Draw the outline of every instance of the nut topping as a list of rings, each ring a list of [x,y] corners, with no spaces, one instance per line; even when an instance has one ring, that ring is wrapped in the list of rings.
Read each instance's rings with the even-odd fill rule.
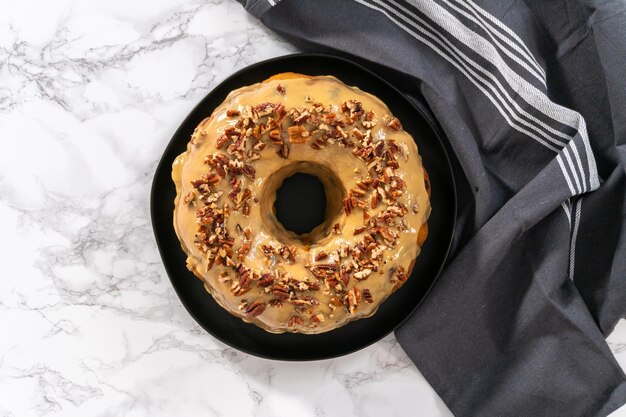
[[[304,325],[304,321],[300,317],[296,316],[291,316],[293,317],[290,317],[287,323],[288,327],[300,326]]]
[[[252,303],[245,308],[245,313],[247,318],[253,318],[259,315],[264,311],[266,307],[265,303],[262,302],[257,300]]]
[[[402,129],[402,125],[397,117],[393,117],[387,124],[387,126],[393,130],[398,131]]]
[[[355,285],[348,293],[347,299],[348,301],[348,310],[350,314],[354,314],[361,300],[361,296],[359,288]]]
[[[368,288],[366,288],[362,290],[362,295],[363,301],[365,301],[367,303],[371,303],[373,302],[373,298]]]
[[[295,125],[288,128],[289,139],[291,143],[301,144],[307,142],[310,136],[309,132],[303,126],[299,125]]]
[[[314,261],[319,261],[327,258],[328,256],[328,254],[323,251],[319,251],[321,252],[318,252],[314,259],[316,260]]]

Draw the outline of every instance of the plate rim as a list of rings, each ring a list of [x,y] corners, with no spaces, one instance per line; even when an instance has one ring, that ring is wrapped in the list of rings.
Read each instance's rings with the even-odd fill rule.
[[[278,56],[264,60],[245,66],[225,77],[211,88],[206,93],[181,121],[164,148],[154,171],[150,191],[150,213],[152,230],[163,268],[179,300],[187,312],[200,327],[212,337],[232,348],[250,355],[264,359],[291,362],[308,362],[331,359],[348,355],[366,348],[378,342],[399,328],[414,315],[432,290],[448,262],[456,231],[458,212],[458,192],[451,159],[443,139],[445,135],[441,128],[435,125],[430,116],[408,96],[380,75],[361,64],[345,57],[326,53],[317,53],[303,52]],[[278,62],[297,58],[315,58],[339,61],[357,68],[384,85],[403,98],[409,103],[412,109],[418,113],[426,123],[437,140],[446,162],[445,170],[449,173],[450,187],[454,197],[452,202],[454,215],[450,229],[450,234],[441,263],[427,288],[420,299],[406,316],[387,332],[380,336],[372,339],[362,346],[350,349],[338,354],[322,355],[315,359],[290,357],[286,358],[267,355],[234,344],[209,330],[194,312],[182,295],[172,277],[165,262],[165,245],[160,240],[155,219],[157,178],[159,173],[169,161],[165,161],[165,157],[175,145],[176,138],[181,135],[184,127],[198,110],[202,107],[204,102],[214,91],[218,90],[232,79],[239,77],[249,71]]]

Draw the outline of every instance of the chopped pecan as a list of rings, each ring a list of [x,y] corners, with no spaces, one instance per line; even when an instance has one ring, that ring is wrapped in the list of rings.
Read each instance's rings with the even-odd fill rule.
[[[270,245],[266,245],[264,243],[261,247],[262,250],[265,256],[269,256],[275,253],[275,249]]]
[[[347,216],[351,213],[353,209],[356,205],[356,198],[352,197],[347,197],[342,200],[342,201],[344,209],[346,213]]]
[[[337,268],[336,264],[317,264],[309,268],[310,272],[316,277],[320,279],[323,279],[330,275],[334,274]]]
[[[236,109],[228,109],[226,113],[227,115],[227,117],[232,117],[240,115],[240,111]]]
[[[367,268],[366,268],[353,274],[355,279],[359,280],[363,280],[365,279],[371,274],[372,270]]]
[[[269,306],[274,307],[282,307],[284,302],[278,299],[273,299],[268,302],[268,304]]]
[[[293,316],[291,317],[290,317],[287,323],[288,327],[301,326],[305,323],[304,322],[303,319],[298,316]]]
[[[319,313],[317,314],[312,316],[311,318],[311,322],[315,323],[324,322],[325,319],[323,313]]]
[[[319,261],[327,258],[328,256],[327,252],[321,251],[317,253],[315,257],[315,261]]]
[[[365,116],[363,121],[361,122],[363,126],[367,129],[372,129],[377,123],[377,121],[375,117],[375,113],[373,111],[369,111]]]
[[[274,110],[274,104],[267,102],[258,105],[254,107],[254,109],[259,117],[267,116],[267,115],[271,114]]]
[[[370,189],[373,181],[373,179],[369,178],[366,179],[357,181],[357,185],[361,190],[366,191]]]
[[[366,288],[362,290],[362,297],[365,303],[371,303],[373,302],[373,298],[369,289],[367,288]]]
[[[354,314],[361,300],[361,296],[359,288],[355,285],[348,293],[347,299],[348,303],[348,309],[350,313],[350,314]]]
[[[333,296],[330,300],[330,304],[337,307],[342,305],[341,301],[338,296]]]
[[[257,300],[245,307],[245,313],[247,318],[253,318],[259,315],[264,311],[266,307],[265,303]]]
[[[274,107],[274,111],[278,117],[279,121],[282,120],[283,117],[286,112],[285,109],[284,105],[279,103]]]
[[[290,151],[290,149],[288,145],[286,144],[282,144],[282,145],[278,151],[277,152],[277,153],[281,158],[286,159],[288,158]]]
[[[349,194],[358,197],[362,197],[366,195],[366,192],[363,190],[359,188],[352,188],[351,190],[350,188]]]
[[[402,129],[402,125],[397,117],[393,117],[387,124],[387,126],[393,130],[398,131]]]
[[[250,203],[246,201],[243,205],[242,210],[242,214],[246,216],[249,216],[251,211],[251,207]]]
[[[362,103],[354,100],[349,100],[342,103],[340,107],[343,113],[347,115],[352,122],[354,122],[360,118],[364,113],[363,106],[362,108]]]
[[[264,273],[257,282],[257,286],[262,287],[267,287],[273,284],[275,279],[274,275],[270,273]]]
[[[344,286],[346,286],[347,285],[349,281],[349,274],[344,272],[341,276],[341,281]]]
[[[251,243],[249,241],[245,241],[239,249],[237,253],[237,259],[242,263],[245,258],[245,257],[249,252],[251,247]]]
[[[293,120],[296,125],[300,125],[308,120],[311,116],[309,112],[305,110],[297,117]]]
[[[242,265],[240,265],[237,269],[238,280],[234,281],[231,287],[231,291],[234,295],[239,296],[245,293],[250,289],[251,279],[251,273],[249,269]]]
[[[377,227],[373,229],[373,232],[377,232],[378,233],[382,236],[385,241],[392,242],[396,240],[397,239],[397,235],[387,227]]]
[[[242,169],[242,173],[248,177],[249,179],[254,180],[255,178],[256,172],[254,168],[251,165],[247,164],[245,165],[244,165]]]
[[[276,284],[272,287],[272,291],[273,296],[277,299],[281,301],[285,301],[290,298],[289,297],[290,295],[288,286],[283,284]]]
[[[384,143],[381,139],[381,141],[377,142],[375,146],[374,146],[373,154],[379,157],[383,154],[384,150]]]
[[[318,139],[314,139],[311,143],[311,147],[316,150],[320,150],[321,149],[327,145],[327,142],[323,139],[325,138],[316,138]]]
[[[295,262],[296,250],[296,249],[295,245],[285,246],[287,245],[281,245],[283,246],[279,247],[278,252],[283,259],[290,263],[291,263]]]
[[[396,267],[398,268],[392,268],[390,271],[391,281],[395,283],[401,282],[399,283],[405,282],[408,278],[408,276],[404,268],[400,266]]]
[[[224,134],[223,134],[219,136],[216,141],[216,148],[218,149],[222,149],[223,146],[228,142],[229,138]]]
[[[376,208],[381,200],[379,195],[378,193],[374,193],[371,198],[370,203],[371,208],[374,209]]]
[[[183,199],[183,203],[186,204],[188,204],[192,202],[195,198],[195,193],[192,191],[190,191]]]
[[[300,125],[293,125],[288,128],[289,139],[291,143],[295,143],[300,144],[305,143],[310,139],[310,134],[307,129]]]
[[[367,226],[360,226],[356,228],[355,227],[353,234],[354,235],[358,235],[364,232],[367,228]]]
[[[306,305],[315,306],[320,304],[318,300],[314,297],[306,295],[304,296],[300,296],[294,297],[289,301],[293,304],[298,306],[299,305]]]
[[[363,133],[357,128],[353,128],[352,132],[355,138],[359,141],[361,141],[364,137]]]
[[[277,85],[276,90],[279,94],[284,95],[286,94],[286,91],[284,87],[280,84]]]
[[[270,140],[275,144],[281,144],[282,142],[282,140],[280,132],[278,129],[275,129],[270,131],[269,136]]]
[[[341,224],[337,223],[333,225],[332,233],[337,235],[341,234],[340,225]]]
[[[326,113],[321,116],[322,121],[326,124],[330,125],[334,123],[336,119],[336,114],[331,112],[330,113]]]

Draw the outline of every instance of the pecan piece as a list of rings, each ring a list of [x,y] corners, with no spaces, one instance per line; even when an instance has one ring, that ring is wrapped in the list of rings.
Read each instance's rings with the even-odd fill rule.
[[[288,327],[301,326],[305,323],[304,322],[303,319],[298,316],[293,316],[291,317],[290,317],[287,323]]]
[[[242,173],[248,177],[249,179],[254,180],[255,178],[256,172],[254,168],[251,165],[247,164],[245,165],[244,165],[242,169]]]
[[[327,252],[321,251],[320,252],[319,251],[315,257],[315,261],[319,261],[327,258],[328,256]]]
[[[354,278],[358,280],[363,280],[365,279],[371,274],[372,270],[368,268],[366,268],[362,270],[354,273]]]
[[[250,289],[251,279],[251,275],[250,270],[246,269],[242,264],[237,269],[238,280],[233,282],[231,286],[231,291],[234,295],[239,296],[245,293]]]
[[[347,197],[342,200],[342,201],[344,209],[346,213],[347,216],[351,213],[353,209],[356,205],[356,198],[352,197]]]
[[[269,136],[270,140],[275,144],[281,144],[282,142],[282,140],[280,132],[278,129],[275,129],[270,131]]]
[[[402,125],[397,117],[393,117],[387,124],[387,126],[393,130],[398,131],[402,129]]]
[[[310,296],[299,296],[291,299],[290,302],[295,305],[299,306],[300,305],[306,305],[315,306],[320,304],[318,300],[314,297]]]
[[[341,281],[345,287],[347,285],[349,281],[349,274],[344,272],[341,277]]]
[[[274,104],[267,102],[258,105],[254,107],[254,109],[257,113],[259,118],[271,114],[274,110]]]
[[[289,139],[291,143],[295,143],[299,144],[306,143],[310,137],[310,133],[303,126],[299,125],[295,125],[288,128]]]
[[[293,244],[289,246],[283,245],[279,247],[278,252],[282,258],[288,262],[289,263],[294,263],[295,261],[296,252],[296,248]]]
[[[367,288],[366,288],[362,290],[362,296],[363,300],[367,303],[371,303],[373,302],[373,298],[369,289]]]
[[[348,293],[347,299],[348,303],[348,309],[350,313],[350,314],[354,314],[361,300],[361,296],[359,288],[355,285]]]
[[[272,273],[266,273],[261,276],[261,277],[257,282],[257,286],[262,287],[262,288],[267,287],[273,284],[275,279]]]
[[[245,258],[245,257],[249,252],[251,247],[251,243],[249,241],[245,241],[239,249],[237,253],[237,259],[242,263]]]
[[[317,314],[312,316],[311,318],[311,322],[315,323],[324,322],[325,319],[323,313],[319,313]]]
[[[264,311],[266,307],[265,303],[262,302],[257,300],[252,303],[245,308],[245,311],[246,317],[251,318],[257,317],[259,315]]]
[[[282,145],[278,151],[277,152],[277,153],[281,158],[286,159],[288,158],[290,151],[290,149],[287,144],[282,144]]]
[[[283,306],[283,302],[281,300],[275,299],[273,299],[268,302],[268,304],[269,306],[274,307],[281,307]]]
[[[330,300],[330,304],[331,304],[336,307],[341,306],[342,304],[341,300],[337,296],[333,296]]]
[[[239,110],[235,109],[228,109],[226,113],[227,115],[227,117],[231,117],[238,116],[240,114]]]
[[[195,198],[195,193],[192,191],[191,191],[184,197],[183,202],[184,204],[188,204],[192,202]]]
[[[353,235],[358,235],[364,232],[367,228],[367,226],[361,226],[354,229]]]
[[[290,298],[289,297],[290,295],[288,286],[283,284],[275,284],[272,289],[272,293],[276,299],[280,300],[281,301],[285,301]]]
[[[381,200],[380,196],[378,193],[374,193],[371,198],[370,204],[372,209],[375,209],[378,205]]]
[[[400,283],[404,282],[408,279],[408,275],[403,267],[399,266],[399,267],[390,269],[390,273],[391,277],[391,281],[395,283]]]
[[[350,188],[349,194],[358,197],[362,197],[366,195],[366,192],[363,190],[359,188],[352,188],[351,190]]]
[[[364,191],[366,191],[370,189],[373,181],[373,179],[369,178],[368,179],[360,180],[357,182],[357,186]]]
[[[216,148],[218,149],[222,149],[222,148],[227,141],[228,143],[229,137],[224,134],[223,134],[219,136],[216,141]]]

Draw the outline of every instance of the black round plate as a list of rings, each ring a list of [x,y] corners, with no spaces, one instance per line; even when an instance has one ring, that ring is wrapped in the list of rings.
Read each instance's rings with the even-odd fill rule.
[[[238,71],[212,90],[189,114],[175,133],[167,147],[157,168],[152,186],[151,203],[152,224],[160,253],[173,286],[188,312],[204,329],[221,341],[235,348],[260,357],[284,360],[317,360],[345,355],[370,345],[390,333],[413,313],[431,288],[444,264],[449,250],[454,229],[456,213],[456,198],[454,182],[448,157],[437,133],[418,108],[392,85],[362,66],[345,59],[323,54],[295,54],[261,62]],[[186,259],[173,228],[173,216],[175,188],[171,178],[171,167],[176,156],[185,151],[194,128],[220,104],[232,90],[261,81],[275,74],[288,71],[312,75],[334,75],[348,85],[356,86],[380,98],[402,122],[403,126],[415,139],[432,183],[431,203],[433,208],[429,221],[429,236],[416,263],[410,279],[381,305],[377,313],[369,318],[358,320],[333,331],[317,335],[287,334],[271,334],[254,325],[245,323],[221,308],[205,290],[200,280],[186,269]]]

